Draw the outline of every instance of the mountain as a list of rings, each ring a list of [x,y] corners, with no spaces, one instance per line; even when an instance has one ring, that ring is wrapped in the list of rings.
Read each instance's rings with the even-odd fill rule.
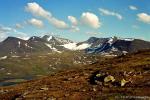
[[[32,48],[32,47],[28,45],[27,41],[17,38],[13,37],[8,37],[7,39],[0,43],[0,54],[9,54],[7,53],[11,54],[22,53],[26,51],[27,52],[29,52]]]
[[[8,37],[7,39],[0,43],[0,55],[9,55],[7,54],[15,55],[19,54],[36,53],[41,53],[56,52],[60,53],[64,51],[69,51],[67,50],[74,51],[78,50],[80,51],[84,51],[88,54],[99,54],[107,56],[115,56],[124,54],[129,53],[135,52],[139,50],[146,49],[150,49],[150,42],[138,39],[126,38],[116,38],[118,37],[103,38],[91,37],[87,40],[82,42],[77,43],[72,41],[68,39],[58,37],[54,36],[46,35],[42,37],[33,36],[27,40],[23,40],[15,37]]]
[[[0,43],[0,55],[10,55],[23,54],[30,53],[47,52],[52,52],[52,51],[56,52],[60,52],[64,50],[65,50],[67,49],[63,47],[65,46],[61,46],[68,43],[72,43],[72,41],[67,39],[59,38],[59,37],[44,35],[46,36],[40,37],[34,36],[28,39],[29,40],[24,40],[14,37],[9,37],[3,41],[1,42]]]
[[[93,37],[84,42],[91,44],[91,46],[85,50],[88,53],[94,53],[98,54],[98,53],[100,54],[109,56],[114,55],[114,56],[128,53],[136,52],[143,49],[150,49],[150,42],[138,39],[126,38],[119,38],[115,37],[107,38],[95,38]]]

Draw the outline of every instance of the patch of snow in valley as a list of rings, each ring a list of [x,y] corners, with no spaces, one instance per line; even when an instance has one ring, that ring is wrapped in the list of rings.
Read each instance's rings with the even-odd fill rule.
[[[0,72],[1,71],[5,70],[5,68],[0,68]]]
[[[87,48],[91,46],[90,44],[85,43],[83,44],[82,44],[76,47],[77,50],[82,50]]]
[[[0,61],[1,60],[7,59],[7,56],[2,56],[4,57],[0,57]]]
[[[21,58],[25,60],[27,59],[31,59],[29,58]]]
[[[21,56],[17,56],[15,55],[10,57],[15,58],[17,58]]]
[[[75,46],[76,48],[76,43],[70,43],[68,44],[64,44],[63,46],[68,49],[73,50],[74,50]]]
[[[46,58],[48,56],[37,56],[40,58]]]
[[[84,43],[80,45],[77,46],[77,43],[71,43],[67,44],[62,45],[66,48],[70,50],[83,50],[91,46],[90,44]]]
[[[114,57],[118,55],[111,54],[106,52],[105,53],[104,51],[101,55],[109,57]]]
[[[7,75],[8,75],[12,74],[8,72]]]

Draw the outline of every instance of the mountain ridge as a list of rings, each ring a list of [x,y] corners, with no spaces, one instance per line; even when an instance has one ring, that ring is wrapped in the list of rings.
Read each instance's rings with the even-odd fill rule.
[[[85,41],[76,43],[76,42],[71,41],[71,40],[59,37],[50,35],[44,35],[43,37],[33,36],[28,39],[29,40],[25,40],[15,37],[9,37],[4,40],[5,41],[0,42],[0,54],[6,54],[4,55],[13,54],[23,54],[28,53],[47,52],[58,52],[60,53],[64,51],[71,50],[75,51],[77,50],[81,51],[79,50],[85,51],[85,53],[91,53],[100,54],[114,55],[119,55],[121,54],[134,52],[143,49],[149,49],[150,47],[150,42],[148,41],[138,39],[128,38],[121,38],[113,37],[105,38],[91,37]]]

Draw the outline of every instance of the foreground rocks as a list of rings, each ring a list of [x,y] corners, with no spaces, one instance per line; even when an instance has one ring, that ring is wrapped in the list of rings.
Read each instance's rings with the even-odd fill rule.
[[[123,87],[124,86],[128,83],[129,83],[131,82],[124,79],[118,80],[116,80],[114,76],[108,74],[108,72],[104,73],[105,72],[97,72],[93,73],[93,74],[90,78],[90,83],[93,84],[104,86],[110,86],[108,87],[116,86],[120,87],[119,86]]]

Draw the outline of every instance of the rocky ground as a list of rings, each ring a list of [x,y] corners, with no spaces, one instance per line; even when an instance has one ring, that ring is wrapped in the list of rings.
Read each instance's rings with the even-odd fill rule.
[[[55,100],[59,99],[64,100],[62,99],[75,100],[97,100],[101,99],[106,100],[116,100],[124,99],[124,100],[128,99],[137,100],[135,99],[142,100],[140,99],[149,100],[150,98],[150,50],[145,50],[147,51],[141,51],[133,54],[129,54],[125,56],[121,56],[114,58],[107,59],[104,61],[99,61],[95,63],[82,66],[82,67],[74,69],[69,69],[65,71],[58,72],[54,74],[37,79],[25,82],[12,86],[0,87],[0,100]]]

